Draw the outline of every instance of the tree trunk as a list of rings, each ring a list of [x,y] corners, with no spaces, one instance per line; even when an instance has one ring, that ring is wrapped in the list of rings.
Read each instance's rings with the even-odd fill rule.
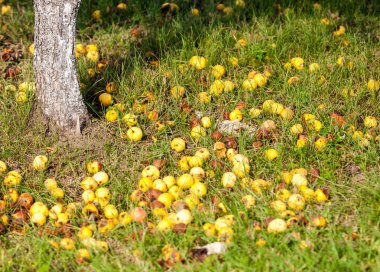
[[[81,130],[88,120],[88,113],[80,91],[76,68],[76,61],[74,53],[76,30],[76,19],[81,0],[34,0],[35,16],[35,29],[34,40],[35,44],[34,59],[34,69],[36,89],[34,107],[32,114],[33,119],[40,118],[47,125],[49,130],[58,132],[60,136],[70,137],[81,135]]]

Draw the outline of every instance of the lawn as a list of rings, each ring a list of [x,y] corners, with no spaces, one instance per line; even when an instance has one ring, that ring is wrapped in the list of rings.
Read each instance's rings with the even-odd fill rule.
[[[380,55],[380,7],[377,1],[244,1],[200,1],[182,0],[162,7],[163,1],[134,0],[122,5],[116,0],[82,1],[78,19],[76,52],[80,86],[92,119],[81,139],[60,139],[29,120],[29,113],[33,105],[33,1],[0,0],[0,48],[2,52],[0,86],[0,220],[0,271],[7,271],[267,271],[378,271],[380,267],[380,109],[379,105]],[[195,254],[192,249],[221,241],[227,252],[213,255]],[[101,162],[101,175],[88,165],[92,162]],[[30,209],[30,197],[44,205]],[[131,127],[143,136],[131,139]],[[225,124],[236,125],[231,132]]]

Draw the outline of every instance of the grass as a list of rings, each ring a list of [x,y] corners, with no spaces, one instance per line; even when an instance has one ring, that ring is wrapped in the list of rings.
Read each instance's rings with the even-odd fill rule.
[[[206,147],[212,152],[214,141],[209,137],[223,118],[223,113],[232,111],[240,101],[245,101],[244,122],[256,127],[269,118],[275,120],[279,134],[276,141],[262,140],[263,147],[251,147],[257,137],[246,132],[237,137],[239,152],[249,158],[253,177],[280,183],[278,176],[282,171],[299,167],[320,169],[320,177],[309,186],[313,189],[327,188],[331,197],[324,205],[309,204],[302,213],[308,220],[316,215],[323,215],[329,224],[324,228],[316,228],[310,225],[290,227],[284,234],[275,235],[253,229],[255,220],[264,226],[266,218],[279,216],[268,204],[276,198],[276,187],[256,197],[256,207],[247,210],[240,200],[245,194],[254,194],[251,189],[243,189],[238,185],[232,192],[221,187],[220,180],[224,170],[215,169],[216,178],[207,180],[208,192],[203,201],[207,212],[193,211],[194,221],[185,234],[153,233],[144,225],[133,223],[125,227],[117,227],[106,235],[95,232],[95,239],[107,241],[110,250],[106,252],[92,250],[90,263],[76,264],[74,251],[53,248],[48,241],[60,241],[64,234],[51,235],[52,223],[42,228],[27,223],[24,235],[15,234],[10,227],[0,237],[0,267],[2,271],[49,271],[53,270],[128,271],[165,270],[158,262],[163,258],[161,250],[166,244],[174,245],[185,259],[184,264],[176,263],[171,270],[208,271],[278,271],[355,271],[362,270],[377,271],[380,267],[379,195],[379,141],[371,140],[369,147],[361,147],[350,135],[347,128],[352,125],[363,131],[379,135],[379,128],[369,130],[363,126],[363,118],[370,115],[380,119],[379,92],[368,92],[366,85],[369,79],[379,79],[380,34],[379,7],[376,2],[338,1],[321,1],[321,10],[314,10],[312,3],[293,1],[279,1],[280,9],[268,1],[247,1],[244,9],[235,8],[233,1],[224,1],[235,9],[229,16],[215,10],[215,1],[205,1],[200,17],[190,16],[193,1],[178,1],[180,9],[176,15],[162,16],[160,10],[161,1],[130,1],[126,12],[115,12],[116,1],[94,1],[83,0],[78,21],[78,42],[97,44],[102,59],[109,61],[109,66],[90,77],[87,70],[95,65],[82,57],[77,62],[84,97],[97,125],[87,130],[84,145],[70,147],[53,136],[46,137],[41,131],[28,128],[27,121],[33,98],[32,91],[25,103],[15,102],[15,91],[5,88],[11,84],[33,81],[32,56],[27,52],[33,36],[33,10],[30,1],[8,1],[14,12],[0,17],[0,23],[5,37],[0,44],[1,48],[12,47],[25,55],[16,64],[23,72],[16,78],[0,78],[0,159],[12,169],[19,169],[24,178],[17,191],[28,192],[51,208],[57,201],[44,189],[43,180],[53,175],[66,190],[65,203],[79,201],[82,191],[78,184],[86,174],[86,163],[94,158],[101,161],[110,177],[111,202],[121,211],[136,206],[128,197],[135,189],[145,162],[152,163],[155,159],[164,158],[168,161],[161,174],[179,176],[182,172],[177,166],[179,155],[170,149],[170,141],[177,136],[186,140],[188,148],[185,153],[191,155],[198,147]],[[233,239],[225,255],[208,257],[203,263],[189,258],[189,249],[218,240],[204,236],[201,226],[223,215],[213,212],[212,196],[218,196],[227,208],[228,213],[236,216]],[[207,106],[198,102],[198,92],[207,91],[214,80],[209,68],[217,64],[225,65],[228,78],[240,85],[250,71],[271,68],[273,73],[266,86],[247,93],[241,87],[213,99]],[[119,137],[128,128],[120,121],[109,123],[104,118],[106,110],[99,105],[98,98],[108,82],[116,82],[119,88],[113,99],[136,113],[145,136],[141,142],[133,143]],[[297,137],[289,133],[290,126],[299,122],[303,113],[312,113],[325,125],[319,133],[310,131],[308,137],[311,142],[315,136],[333,134],[333,138],[323,152],[316,152],[312,144],[300,149],[295,146]],[[260,107],[268,98],[295,109],[295,119],[287,121],[268,113],[252,119],[247,112],[251,107]],[[191,138],[189,120],[196,110],[211,117],[213,123],[206,136],[197,142]],[[173,125],[158,132],[146,115],[137,111],[135,101],[143,102],[146,91],[154,93],[157,100],[147,103],[147,111],[158,110],[160,122],[175,121]],[[208,59],[208,67],[200,72],[191,68],[181,74],[181,65],[186,65],[192,55],[202,55]],[[31,171],[30,164],[37,154],[48,154],[50,167],[44,172]],[[193,112],[183,111],[183,101],[172,98],[169,89],[177,84],[186,87],[185,99]],[[283,64],[296,56],[303,58],[306,64],[304,70],[285,69]],[[79,215],[71,220],[76,249],[84,248],[75,235],[81,224],[88,222]],[[346,118],[346,127],[336,127],[329,116],[335,110]],[[270,163],[262,156],[264,149],[276,148],[281,156]],[[345,36],[333,37],[332,32],[339,24],[346,27]],[[311,75],[306,67],[314,61],[322,68]],[[139,25],[143,32],[138,39],[132,37],[131,29]],[[98,8],[102,13],[102,21],[91,19],[91,13]],[[248,46],[238,50],[235,45],[238,39],[246,39]],[[231,56],[239,58],[239,66],[233,69],[228,60]],[[298,84],[289,85],[286,80],[295,75],[301,79]],[[344,88],[355,90],[355,96],[342,94]],[[319,22],[324,17],[329,18],[331,25],[325,26]],[[343,67],[336,64],[338,57],[345,57]],[[159,59],[159,67],[148,64],[153,59]],[[255,245],[260,238],[267,244],[262,247]],[[307,241],[309,248],[300,248],[301,241]],[[10,216],[15,208],[9,206],[6,212]],[[326,83],[319,84],[320,76],[325,76]],[[239,210],[246,213],[244,220],[239,217]],[[8,63],[1,62],[0,69],[4,70]],[[154,52],[154,57],[146,57],[148,51]],[[5,195],[7,188],[1,184],[1,190]],[[171,71],[171,77],[164,76],[167,71]],[[205,170],[213,169],[207,164]]]

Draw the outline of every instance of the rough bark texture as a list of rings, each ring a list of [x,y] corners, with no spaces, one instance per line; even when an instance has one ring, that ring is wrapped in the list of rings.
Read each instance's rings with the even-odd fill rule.
[[[74,53],[76,30],[76,20],[79,7],[81,0],[34,0],[35,16],[35,31],[34,40],[35,44],[34,61],[34,68],[36,88],[35,106],[32,115],[43,119],[50,131],[56,131],[61,135],[68,137],[77,136],[81,136],[81,130],[88,120],[88,113],[81,94],[77,77],[76,62]]]

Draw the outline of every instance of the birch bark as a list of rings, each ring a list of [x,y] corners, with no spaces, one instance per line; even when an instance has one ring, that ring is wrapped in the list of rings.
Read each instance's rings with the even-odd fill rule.
[[[70,137],[75,136],[80,136],[82,129],[88,120],[88,113],[80,91],[76,68],[76,61],[74,53],[76,30],[76,20],[81,0],[34,0],[35,18],[35,29],[34,40],[35,44],[34,59],[34,72],[36,88],[35,99],[32,115],[35,120],[41,119],[47,125],[49,130],[57,132],[61,135]]]

